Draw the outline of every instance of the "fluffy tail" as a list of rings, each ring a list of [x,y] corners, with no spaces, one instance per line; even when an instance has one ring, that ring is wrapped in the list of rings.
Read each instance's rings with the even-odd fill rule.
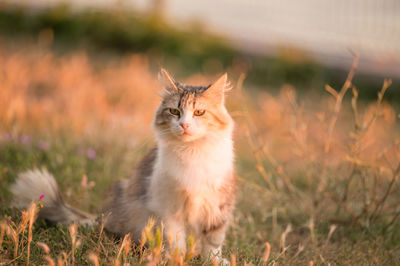
[[[19,175],[16,181],[11,187],[11,191],[14,195],[12,205],[19,208],[28,208],[32,201],[37,201],[42,198],[41,202],[43,206],[39,213],[39,216],[51,222],[56,223],[68,224],[73,222],[90,225],[94,223],[95,217],[74,208],[65,203],[60,192],[57,184],[53,176],[45,169],[40,170],[38,169],[34,169],[19,174]]]

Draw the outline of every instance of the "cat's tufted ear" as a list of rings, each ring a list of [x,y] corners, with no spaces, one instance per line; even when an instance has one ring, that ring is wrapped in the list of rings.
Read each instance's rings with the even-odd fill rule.
[[[227,77],[227,73],[225,73],[205,91],[203,95],[208,98],[220,103],[224,103],[224,95],[226,91],[230,90],[230,84]]]
[[[162,95],[168,94],[172,94],[178,92],[178,88],[175,81],[174,80],[170,74],[163,68],[162,67],[158,75],[158,78],[163,87],[163,90]]]

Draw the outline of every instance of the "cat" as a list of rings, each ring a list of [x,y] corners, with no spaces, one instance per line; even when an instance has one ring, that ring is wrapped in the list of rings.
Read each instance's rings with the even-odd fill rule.
[[[105,230],[122,236],[130,232],[132,238],[138,240],[150,217],[164,224],[166,237],[172,238],[172,248],[185,252],[187,236],[194,235],[196,251],[206,257],[214,257],[219,263],[230,264],[222,258],[221,249],[235,204],[234,158],[232,134],[234,123],[225,106],[225,92],[230,88],[226,73],[210,86],[192,86],[177,82],[164,68],[158,75],[163,88],[161,92],[162,101],[155,113],[155,117],[152,124],[155,134],[157,145],[138,163],[133,174],[129,179],[118,181],[113,185],[104,211],[105,217]],[[79,211],[64,202],[53,176],[45,170],[34,169],[20,174],[11,189],[14,196],[14,206],[26,208],[32,200],[37,200],[40,194],[45,194],[39,216],[53,222],[67,224],[73,222],[84,224],[93,224],[95,216]]]

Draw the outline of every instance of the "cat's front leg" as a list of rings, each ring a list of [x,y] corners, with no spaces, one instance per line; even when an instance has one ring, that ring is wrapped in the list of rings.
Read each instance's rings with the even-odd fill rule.
[[[169,247],[172,252],[176,249],[178,249],[179,253],[184,254],[185,254],[186,250],[186,236],[185,227],[183,221],[180,219],[176,217],[170,217],[168,218],[163,220],[165,227],[165,235],[167,239],[170,246]]]
[[[203,257],[208,258],[213,258],[221,265],[230,265],[230,262],[226,259],[222,257],[222,244],[225,238],[225,235],[227,226],[225,225],[220,228],[208,231],[203,231],[202,252]]]

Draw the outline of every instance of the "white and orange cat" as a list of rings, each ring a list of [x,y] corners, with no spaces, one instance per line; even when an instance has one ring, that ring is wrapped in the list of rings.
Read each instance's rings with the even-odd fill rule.
[[[106,220],[105,227],[108,231],[121,235],[129,233],[135,239],[140,239],[142,231],[151,216],[164,224],[166,237],[172,237],[174,247],[185,252],[187,235],[192,234],[196,241],[197,252],[207,257],[212,256],[221,262],[228,263],[221,257],[221,248],[234,206],[235,183],[233,173],[233,159],[234,161],[232,134],[234,124],[224,105],[224,97],[228,87],[227,74],[222,75],[214,84],[207,86],[190,86],[175,81],[163,68],[158,76],[163,86],[162,101],[155,114],[153,125],[158,145],[148,153],[137,166],[133,175],[128,179],[117,182],[112,188],[105,211]],[[11,189],[14,195],[14,206],[26,208],[33,200],[37,200],[41,194],[45,195],[39,216],[53,222],[91,224],[95,218],[74,208],[64,202],[53,176],[45,170],[34,169],[20,174],[16,182]]]

